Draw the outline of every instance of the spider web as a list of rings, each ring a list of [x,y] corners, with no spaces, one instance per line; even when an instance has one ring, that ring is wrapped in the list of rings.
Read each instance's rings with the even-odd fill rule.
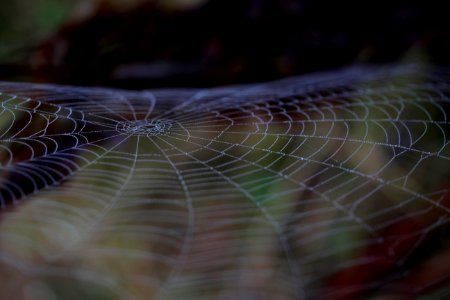
[[[361,67],[261,84],[210,89],[187,89],[135,91],[0,82],[0,203],[2,210],[0,228],[0,268],[2,297],[24,299],[267,299],[345,299],[366,297],[427,295],[442,298],[449,295],[450,254],[448,229],[450,206],[449,104],[450,78],[447,70],[420,66],[399,66],[381,68]]]

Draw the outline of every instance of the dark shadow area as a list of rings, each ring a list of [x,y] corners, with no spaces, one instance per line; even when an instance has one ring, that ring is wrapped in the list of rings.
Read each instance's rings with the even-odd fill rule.
[[[15,51],[11,59],[4,55],[0,68],[1,80],[22,80],[87,85],[99,85],[132,88],[187,86],[209,86],[264,81],[322,70],[335,68],[354,63],[387,63],[407,59],[438,64],[448,64],[450,47],[446,13],[443,2],[429,1],[302,1],[288,0],[276,1],[254,0],[226,1],[144,1],[126,2],[106,1],[92,1],[90,6],[73,4],[70,9],[66,7],[66,18],[53,27],[53,34],[49,34],[30,47]]]

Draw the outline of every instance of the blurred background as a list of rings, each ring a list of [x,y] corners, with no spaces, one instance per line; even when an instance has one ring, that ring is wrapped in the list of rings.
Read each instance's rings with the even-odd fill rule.
[[[446,11],[443,1],[380,1],[268,0],[90,0],[3,0],[0,10],[0,80],[64,83],[76,85],[96,85],[138,89],[158,87],[184,86],[203,87],[228,84],[257,82],[344,66],[355,63],[387,63],[401,61],[417,61],[448,65],[450,48]]]

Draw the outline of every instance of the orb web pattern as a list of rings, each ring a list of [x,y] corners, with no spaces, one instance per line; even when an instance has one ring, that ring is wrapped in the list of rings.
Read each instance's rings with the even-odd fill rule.
[[[450,190],[449,102],[450,78],[447,69],[410,65],[380,68],[360,67],[260,84],[204,89],[184,89],[136,91],[18,83],[0,83],[0,204],[2,209],[0,227],[0,286],[4,297],[31,299],[71,298],[104,299],[351,299],[384,297],[399,298],[421,295],[444,298],[450,294],[449,283],[450,266],[449,235]]]

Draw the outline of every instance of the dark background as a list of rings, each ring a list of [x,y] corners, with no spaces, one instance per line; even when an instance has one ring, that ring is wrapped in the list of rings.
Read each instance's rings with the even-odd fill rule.
[[[97,85],[139,89],[144,88],[179,86],[193,86],[197,87],[262,81],[311,72],[336,68],[355,63],[369,63],[374,64],[417,61],[445,65],[449,64],[450,42],[448,15],[444,1],[380,1],[266,0],[198,0],[132,1],[107,0],[73,1],[40,0],[33,2],[23,0],[7,1],[0,11],[0,80],[47,82],[81,85]]]

